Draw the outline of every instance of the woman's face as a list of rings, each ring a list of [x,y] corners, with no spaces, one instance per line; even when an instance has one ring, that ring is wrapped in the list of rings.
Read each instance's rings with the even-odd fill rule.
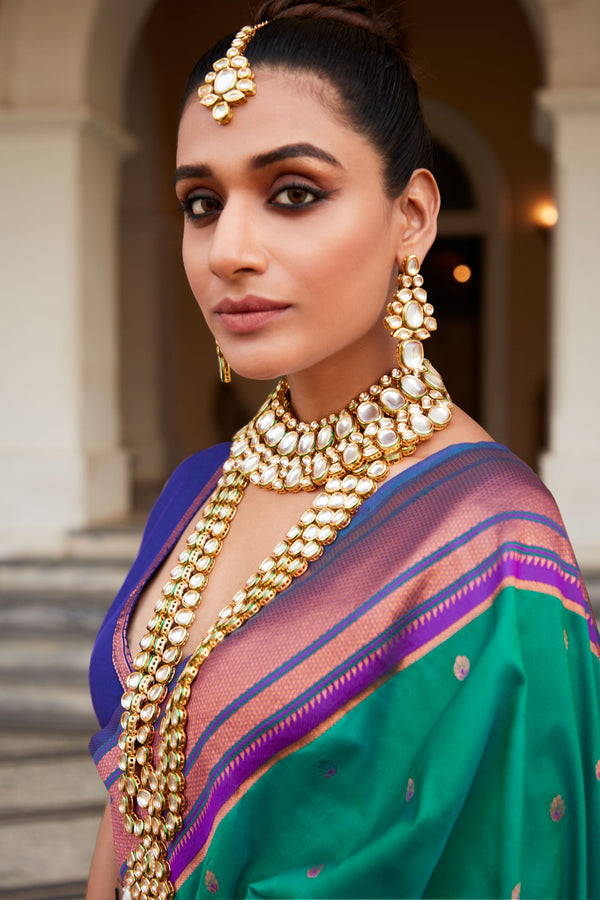
[[[394,345],[380,323],[395,284],[396,260],[403,258],[402,234],[407,222],[399,201],[388,197],[383,187],[381,159],[371,144],[334,115],[336,95],[329,85],[313,76],[258,68],[256,96],[235,109],[231,124],[219,126],[205,107],[191,99],[182,116],[178,140],[176,190],[185,215],[183,257],[189,283],[208,324],[234,371],[258,380],[319,370],[319,366],[343,376],[343,367],[360,379],[360,369],[377,367],[373,379],[394,364]]]

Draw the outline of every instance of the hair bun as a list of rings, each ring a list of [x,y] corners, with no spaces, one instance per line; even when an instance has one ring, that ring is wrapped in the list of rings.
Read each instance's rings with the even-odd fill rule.
[[[258,9],[254,18],[255,23],[293,17],[310,18],[329,18],[365,29],[383,38],[392,43],[397,43],[397,35],[396,30],[389,20],[378,14],[368,0],[265,0]]]

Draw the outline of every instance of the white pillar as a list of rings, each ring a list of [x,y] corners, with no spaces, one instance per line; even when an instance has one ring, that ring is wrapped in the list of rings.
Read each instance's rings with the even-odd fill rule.
[[[175,240],[179,251],[180,239],[179,232],[174,238],[172,225],[151,208],[140,212],[126,211],[122,217],[122,246],[123,262],[121,274],[122,294],[121,324],[122,370],[121,375],[124,442],[132,456],[132,473],[139,484],[163,482],[169,464],[164,421],[165,383],[163,368],[165,364],[165,323],[162,318],[170,313],[162,310],[162,298],[175,289],[176,285],[168,285],[165,275],[166,248],[170,249]]]
[[[555,189],[560,218],[553,234],[553,273],[550,424],[549,448],[541,460],[542,477],[557,499],[581,566],[598,570],[600,566],[600,279],[598,263],[600,258],[600,88],[583,89],[547,89],[538,94],[538,109],[542,112],[541,126],[553,146]]]
[[[0,272],[0,409],[0,554],[60,552],[69,530],[120,518],[127,514],[129,502],[128,460],[121,447],[119,429],[117,303],[117,194],[120,158],[132,148],[127,135],[84,109],[63,112],[7,109],[0,111],[0,230],[2,234]]]

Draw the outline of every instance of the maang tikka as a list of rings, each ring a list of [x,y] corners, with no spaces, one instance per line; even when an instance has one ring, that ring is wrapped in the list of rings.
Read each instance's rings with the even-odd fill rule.
[[[399,342],[396,348],[397,363],[401,369],[414,371],[422,366],[424,361],[424,350],[421,342],[429,337],[431,332],[437,330],[437,323],[433,315],[433,306],[427,302],[427,294],[423,287],[423,278],[420,272],[420,262],[414,254],[406,257],[398,277],[398,287],[394,297],[387,307],[387,315],[383,321],[386,328]]]
[[[254,26],[244,26],[235,36],[225,57],[216,61],[211,72],[206,75],[204,83],[197,91],[201,103],[212,111],[213,118],[220,124],[224,125],[231,121],[233,114],[232,107],[246,102],[246,99],[256,93],[254,74],[247,59],[243,54],[247,45],[258,29],[264,26],[266,21]]]

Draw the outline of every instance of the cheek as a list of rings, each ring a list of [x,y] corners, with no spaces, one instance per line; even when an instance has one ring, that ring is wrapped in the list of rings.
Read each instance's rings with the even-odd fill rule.
[[[328,308],[343,306],[352,298],[372,297],[375,301],[380,300],[382,310],[391,296],[390,281],[395,255],[390,239],[390,223],[379,211],[369,211],[363,214],[339,217],[338,221],[329,223],[329,227],[317,234],[313,232],[303,244],[304,272],[305,283],[314,289],[315,295],[326,295]]]
[[[367,204],[363,202],[342,204],[333,216],[326,221],[323,228],[313,230],[308,236],[310,251],[307,247],[307,257],[311,257],[315,268],[319,268],[323,276],[336,276],[343,281],[347,280],[343,272],[352,273],[352,278],[359,278],[362,282],[373,273],[381,269],[382,260],[393,257],[393,250],[390,257],[390,219],[377,204]]]
[[[197,244],[193,239],[193,236],[189,235],[184,231],[184,235],[182,245],[182,258],[185,272],[192,291],[199,304],[201,304],[203,299],[207,273],[208,272],[206,261]]]

